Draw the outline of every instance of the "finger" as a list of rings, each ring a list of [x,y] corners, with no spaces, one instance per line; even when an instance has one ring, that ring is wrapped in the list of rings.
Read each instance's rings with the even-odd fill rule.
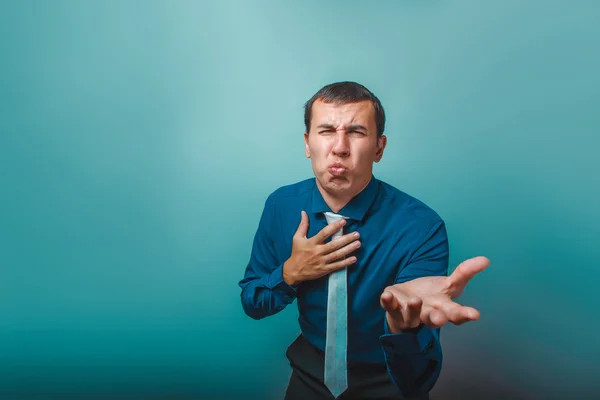
[[[479,319],[480,315],[479,311],[474,308],[465,306],[461,306],[460,308],[459,315],[456,322],[453,322],[457,325],[460,325],[467,322],[471,321],[475,321]]]
[[[406,324],[409,328],[415,328],[421,324],[421,320],[420,316],[422,308],[423,303],[421,298],[416,297],[410,297],[405,303],[402,307],[402,312],[404,320]]]
[[[397,299],[395,295],[389,291],[385,290],[380,297],[380,304],[383,309],[387,312],[396,315],[397,313],[399,317],[402,318],[402,315],[400,311],[400,304]]]
[[[437,309],[433,308],[429,308],[429,309],[425,314],[423,320],[426,325],[431,328],[438,328],[442,326],[448,322],[448,319],[445,313]]]
[[[328,254],[347,245],[348,244],[360,238],[360,234],[357,232],[353,232],[342,236],[335,240],[333,240],[326,244],[322,245],[322,254]]]
[[[464,261],[458,265],[456,269],[453,272],[448,278],[451,284],[456,285],[464,285],[478,273],[482,272],[484,270],[489,266],[490,262],[488,258],[482,256],[478,256]]]
[[[346,220],[342,217],[341,219],[330,224],[325,227],[315,235],[312,239],[318,243],[323,243],[327,238],[331,236],[342,228],[346,224]]]
[[[326,265],[326,272],[329,273],[334,272],[343,268],[347,267],[352,264],[356,262],[356,257],[350,257],[342,259],[336,262],[330,263]]]
[[[306,238],[308,231],[309,225],[309,221],[308,216],[306,212],[302,210],[301,213],[301,220],[296,232],[294,236],[300,238]]]
[[[358,249],[361,245],[360,241],[357,240],[331,253],[327,254],[324,258],[325,262],[329,263],[342,258],[346,256],[352,252]],[[342,240],[340,239],[335,242]]]
[[[479,319],[480,315],[479,311],[471,307],[463,306],[457,303],[453,302],[449,302],[442,306],[439,310],[444,313],[448,321],[456,325],[461,325],[467,322],[472,321]]]

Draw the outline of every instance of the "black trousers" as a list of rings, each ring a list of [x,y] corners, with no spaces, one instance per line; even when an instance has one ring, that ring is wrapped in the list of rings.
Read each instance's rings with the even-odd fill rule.
[[[285,400],[333,400],[333,396],[324,384],[324,352],[315,347],[301,334],[287,349],[286,354],[292,368],[292,373],[285,396]],[[389,400],[407,400],[402,397],[390,378],[385,364],[356,364],[348,363],[348,389],[338,397],[338,400],[359,400],[366,399]],[[428,400],[430,396],[425,396],[420,400]]]

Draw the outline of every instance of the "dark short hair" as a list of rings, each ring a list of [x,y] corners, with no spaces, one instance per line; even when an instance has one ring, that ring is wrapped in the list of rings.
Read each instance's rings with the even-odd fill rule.
[[[325,86],[312,96],[312,98],[305,103],[304,108],[304,117],[305,126],[307,134],[309,132],[312,114],[312,105],[316,100],[320,100],[326,103],[343,104],[354,103],[364,101],[371,101],[375,111],[375,119],[378,137],[382,137],[385,126],[385,113],[382,105],[380,101],[374,94],[361,84],[349,81],[343,81],[330,84]]]

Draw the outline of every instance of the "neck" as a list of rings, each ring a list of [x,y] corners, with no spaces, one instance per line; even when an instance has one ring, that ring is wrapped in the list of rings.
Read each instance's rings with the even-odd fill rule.
[[[330,191],[328,191],[319,184],[317,179],[317,186],[325,202],[334,213],[337,213],[343,208],[357,195],[363,191],[370,182],[372,178],[371,176],[364,184],[359,187],[359,190],[351,192],[345,193],[337,193]]]

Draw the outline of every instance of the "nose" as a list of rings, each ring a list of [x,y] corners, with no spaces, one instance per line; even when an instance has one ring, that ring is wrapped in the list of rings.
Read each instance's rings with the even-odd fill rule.
[[[335,141],[332,150],[334,155],[341,157],[347,157],[350,153],[350,146],[348,137],[344,131],[338,131],[336,134]]]

